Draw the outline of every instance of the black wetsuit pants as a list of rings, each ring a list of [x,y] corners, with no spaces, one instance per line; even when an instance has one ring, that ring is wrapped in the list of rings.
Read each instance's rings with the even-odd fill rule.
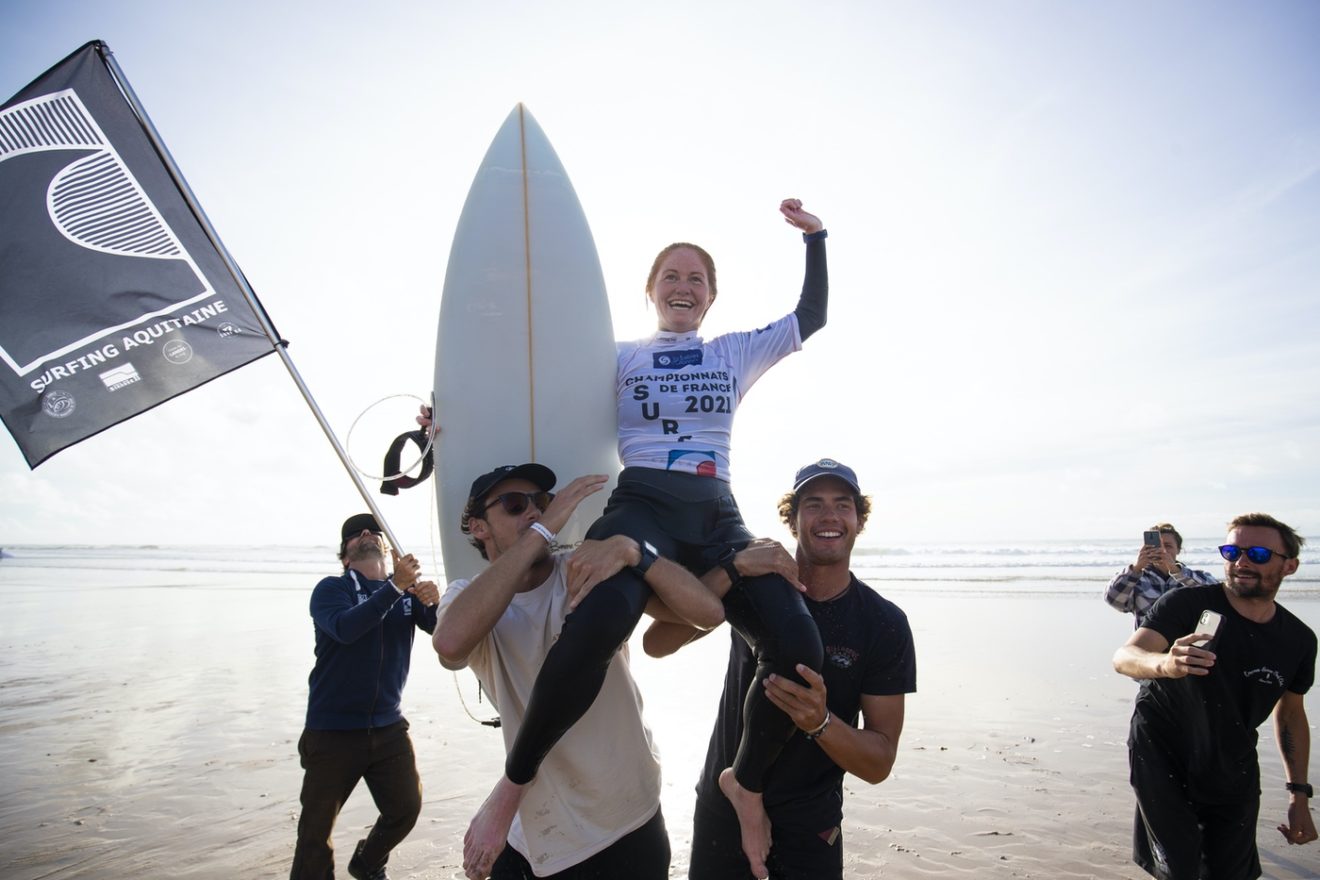
[[[566,620],[558,640],[548,653],[531,694],[523,722],[506,761],[506,776],[517,784],[529,782],[552,745],[590,708],[603,684],[608,665],[616,650],[630,637],[652,592],[641,577],[628,568],[596,586]],[[794,721],[765,698],[762,681],[772,673],[803,683],[795,668],[800,663],[820,671],[824,654],[816,627],[796,589],[780,576],[772,575],[742,580],[725,598],[726,619],[746,640],[758,659],[757,674],[746,696],[744,732],[734,764],[735,777],[748,791],[763,791],[765,774],[794,730]],[[725,480],[644,468],[626,468],[601,517],[588,531],[587,538],[602,539],[619,534],[653,543],[660,556],[677,562],[699,575],[713,568],[726,547],[740,549],[752,540]]]

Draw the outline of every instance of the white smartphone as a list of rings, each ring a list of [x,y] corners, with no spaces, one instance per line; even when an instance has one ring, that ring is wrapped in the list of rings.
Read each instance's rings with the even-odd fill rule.
[[[1198,635],[1206,637],[1193,642],[1192,646],[1212,651],[1216,642],[1219,629],[1222,622],[1222,615],[1212,610],[1204,610],[1194,631]]]

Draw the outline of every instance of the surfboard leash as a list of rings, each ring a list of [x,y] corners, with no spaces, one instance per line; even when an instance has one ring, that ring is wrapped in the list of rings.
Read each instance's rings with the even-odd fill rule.
[[[441,570],[439,563],[440,555],[436,542],[439,532],[437,520],[438,516],[438,500],[436,493],[432,493],[431,502],[428,506],[428,535],[430,542],[432,568],[435,572]],[[488,719],[479,719],[470,709],[464,696],[457,670],[451,670],[456,690],[461,706],[468,717],[480,725],[498,729],[503,725],[498,715]],[[478,703],[482,702],[484,690],[478,680]]]

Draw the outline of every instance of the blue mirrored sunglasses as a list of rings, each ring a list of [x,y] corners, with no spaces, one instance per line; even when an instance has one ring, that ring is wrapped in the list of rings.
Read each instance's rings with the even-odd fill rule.
[[[1244,553],[1251,563],[1260,564],[1266,563],[1275,556],[1285,559],[1292,558],[1283,553],[1259,546],[1243,547],[1235,545],[1223,545],[1218,548],[1221,556],[1230,563],[1236,562]]]

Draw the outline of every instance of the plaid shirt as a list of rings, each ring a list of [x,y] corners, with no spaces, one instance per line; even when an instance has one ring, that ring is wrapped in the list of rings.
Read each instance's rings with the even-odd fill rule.
[[[1119,572],[1110,583],[1105,594],[1105,601],[1118,611],[1136,614],[1136,627],[1141,626],[1151,606],[1165,593],[1178,587],[1197,585],[1217,585],[1222,582],[1208,572],[1186,568],[1182,563],[1175,563],[1175,571],[1169,577],[1151,566],[1135,574],[1130,566]]]

